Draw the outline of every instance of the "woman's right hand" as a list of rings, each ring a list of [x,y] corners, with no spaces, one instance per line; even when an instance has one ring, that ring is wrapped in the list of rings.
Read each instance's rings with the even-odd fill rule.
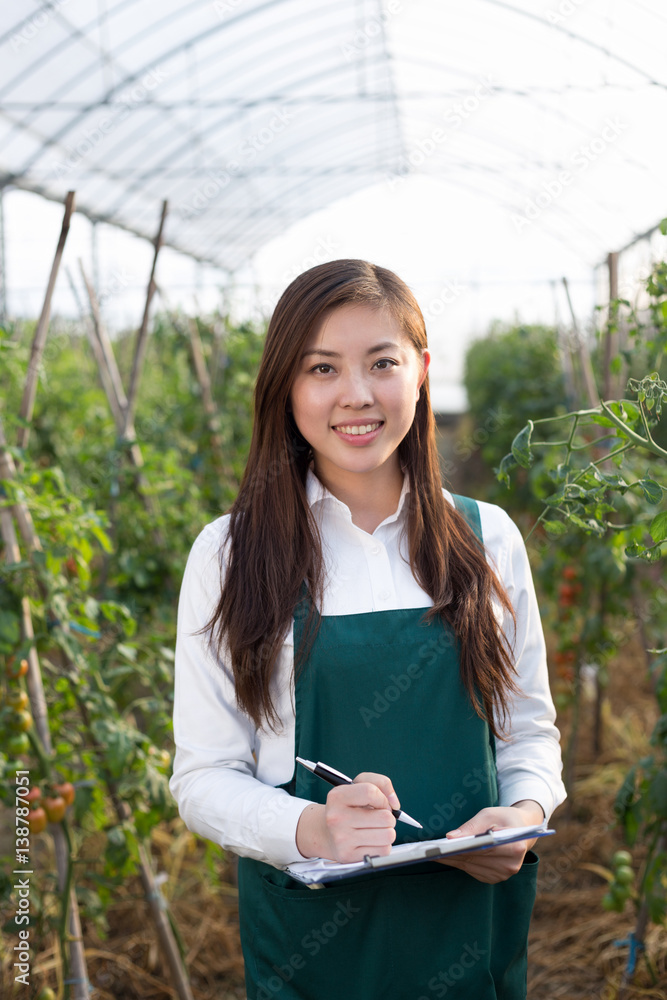
[[[362,861],[365,855],[388,855],[395,838],[396,820],[391,811],[401,807],[390,780],[387,776],[364,771],[355,777],[353,784],[333,787],[327,797],[326,805],[312,803],[303,810],[297,826],[296,845],[303,857],[322,857],[341,862]]]

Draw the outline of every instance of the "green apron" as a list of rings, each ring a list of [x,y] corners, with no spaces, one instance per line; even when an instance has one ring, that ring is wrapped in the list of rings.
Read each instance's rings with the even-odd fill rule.
[[[505,882],[489,886],[458,870],[433,862],[342,880],[317,891],[303,886],[275,867],[243,857],[239,863],[239,907],[248,1000],[436,1000],[525,1000],[527,935],[536,889],[537,858],[530,852],[520,871]],[[458,648],[451,630],[439,620],[425,624],[425,608],[322,617],[308,658],[295,679],[295,755],[325,762],[349,775],[369,770],[390,775],[404,810],[423,824],[423,832],[398,822],[396,843],[443,836],[484,807],[498,805],[494,742],[486,722],[476,714],[460,679]],[[286,788],[292,794],[323,804],[331,786],[299,766]],[[457,497],[455,502],[481,540],[481,527],[476,502]],[[307,597],[295,611],[295,650],[301,640],[309,608]]]

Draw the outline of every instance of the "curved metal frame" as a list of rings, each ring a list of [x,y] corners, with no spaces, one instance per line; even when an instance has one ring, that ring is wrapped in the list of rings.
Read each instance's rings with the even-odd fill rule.
[[[227,91],[220,115],[214,101],[143,102],[141,119],[116,143],[105,148],[101,158],[91,157],[83,174],[87,183],[78,209],[94,221],[104,221],[141,236],[152,236],[127,222],[136,197],[157,201],[169,196],[182,203],[186,187],[192,193],[216,167],[226,142],[239,143],[239,122],[251,122],[272,97],[305,105],[304,122],[313,124],[306,138],[302,126],[286,132],[264,162],[254,162],[234,175],[237,184],[224,188],[201,218],[179,227],[172,214],[166,244],[205,263],[220,267],[220,257],[210,256],[212,244],[223,228],[232,268],[252,254],[277,229],[281,230],[303,214],[302,205],[319,208],[382,177],[381,165],[409,156],[402,128],[408,104],[421,96],[397,94],[382,19],[379,32],[361,53],[359,62],[323,58],[330,34],[350,22],[350,40],[358,26],[358,8],[353,1],[328,0],[310,5],[300,0],[248,0],[225,19],[187,33],[174,44],[173,29],[210,5],[210,0],[190,0],[163,14],[157,5],[155,19],[135,35],[127,34],[113,52],[114,68],[121,76],[97,101],[58,104],[58,99],[80,87],[99,68],[94,59],[59,83],[48,102],[27,109],[20,119],[5,111],[5,118],[13,122],[5,141],[28,132],[40,145],[13,171],[0,174],[0,187],[12,184],[61,201],[46,181],[29,177],[49,149],[61,149],[84,125],[92,126],[91,116],[157,67],[200,45],[208,47],[196,64],[199,70],[217,69],[205,82],[205,94]],[[447,182],[516,211],[511,201],[529,195],[511,171],[449,148],[437,152],[430,163]],[[87,40],[100,22],[95,17],[79,28],[51,4],[45,3],[0,36],[0,46],[45,11],[58,18],[68,33],[34,63],[15,73],[0,89],[1,101],[56,59],[66,60],[72,48]],[[667,85],[625,58],[566,26],[552,23],[506,0],[479,1],[601,52],[662,91]],[[289,34],[297,21],[311,45],[298,57],[274,44],[273,59],[259,65],[248,58],[246,71],[239,76],[238,63],[261,43]],[[475,131],[475,142],[520,156],[527,166],[558,171],[514,138]],[[588,137],[591,133],[575,115],[520,89],[498,88],[529,100],[536,108]],[[350,83],[352,100],[360,65],[376,78],[357,107],[346,107],[341,89]],[[64,109],[73,112],[46,136],[38,118],[47,108]],[[557,214],[588,241],[595,236],[578,217],[561,204]],[[418,58],[420,66],[479,82],[473,72]],[[105,24],[128,15],[137,0],[118,0],[106,10]],[[641,169],[653,179],[656,172],[619,148],[616,155],[633,170]],[[182,91],[191,71],[187,65],[170,75],[168,86]],[[154,137],[149,166],[136,170],[137,155]],[[234,42],[234,66],[219,65],[225,41]],[[211,111],[193,128],[187,116],[190,105]],[[317,96],[340,109],[318,118]],[[129,53],[142,57],[129,70],[119,64]],[[156,39],[166,47],[143,53],[147,38]],[[191,170],[193,140],[198,156],[208,160]],[[228,95],[242,81],[247,97]],[[611,209],[591,193],[591,201],[607,214]],[[480,182],[480,174],[494,178],[493,189]],[[463,168],[472,174],[465,180],[453,174]],[[380,13],[386,0],[369,0]],[[175,127],[164,137],[158,132],[171,122]],[[309,151],[308,166],[299,166],[304,151]],[[110,199],[101,188],[113,185]],[[219,38],[221,52],[212,47]]]

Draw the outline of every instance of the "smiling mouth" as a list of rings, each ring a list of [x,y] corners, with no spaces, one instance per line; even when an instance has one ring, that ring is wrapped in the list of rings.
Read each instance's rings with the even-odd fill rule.
[[[341,433],[342,433],[356,436],[366,434],[376,430],[383,424],[383,421],[382,421],[359,425],[337,425],[333,428]]]

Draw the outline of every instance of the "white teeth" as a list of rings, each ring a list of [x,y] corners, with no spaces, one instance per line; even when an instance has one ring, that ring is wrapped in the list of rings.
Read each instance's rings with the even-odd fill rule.
[[[359,435],[368,433],[380,427],[380,422],[366,425],[338,426],[337,429],[342,433],[354,435]]]

